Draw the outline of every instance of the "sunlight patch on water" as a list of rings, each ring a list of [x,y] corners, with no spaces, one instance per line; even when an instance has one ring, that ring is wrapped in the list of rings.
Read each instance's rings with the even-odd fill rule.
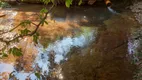
[[[9,30],[13,27],[14,19],[14,18],[17,14],[17,12],[12,10],[2,10],[1,13],[6,14],[6,17],[2,18],[0,18],[0,29]]]
[[[12,73],[13,72],[13,73],[17,79],[22,80],[26,80],[27,76],[28,76],[33,80],[37,79],[37,78],[34,74],[21,72],[17,72],[15,69],[15,68],[14,64],[0,63],[0,79],[3,80],[8,80],[10,73]],[[0,18],[0,30],[9,31],[12,27],[13,29],[14,18],[17,14],[17,12],[12,10],[2,10],[1,13],[6,14],[6,17],[4,17]],[[8,37],[12,37],[14,33],[8,32],[10,33],[7,33],[1,36],[0,37],[4,37],[4,39]],[[15,46],[17,45],[12,45]],[[16,71],[14,72],[12,71]]]
[[[6,9],[2,10],[1,9],[0,13],[7,15],[5,17],[1,17],[0,20],[0,30],[9,31],[12,27],[13,29],[14,17],[16,16],[17,12],[12,10],[4,10]],[[0,78],[3,80],[8,80],[9,74],[15,70],[14,68],[14,64],[10,64],[1,62],[0,65]],[[4,34],[0,36],[0,37],[4,37],[4,39],[8,37],[10,37],[14,34],[12,33],[6,33],[8,34]],[[0,45],[0,48],[3,48],[3,46],[4,45]],[[2,42],[0,43],[2,44]]]
[[[26,80],[26,79],[29,75],[29,79],[30,78],[33,80],[37,79],[37,77],[33,74],[35,73],[31,74],[31,73],[17,72],[15,69],[15,68],[14,64],[0,63],[0,79],[4,80],[8,80],[9,76],[9,74],[13,72],[14,76],[15,75],[16,78],[20,80]],[[2,15],[3,14],[6,14],[6,17],[4,17],[0,18],[0,30],[9,31],[12,27],[13,29],[14,18],[17,14],[17,12],[12,10],[1,10]],[[4,39],[8,37],[12,37],[14,33],[8,32],[10,33],[7,33],[1,36],[0,37],[4,37]],[[12,71],[16,71],[15,72],[14,72]],[[15,46],[14,44],[13,46]]]
[[[9,29],[13,28],[14,18],[16,16],[17,12],[12,10],[1,10],[0,13],[4,14],[7,16],[0,18],[0,30],[5,32],[11,30]],[[4,38],[4,40],[9,39],[13,39],[11,38],[15,35],[14,31],[12,34],[12,32],[8,32],[8,33],[1,35],[0,34],[0,38]],[[0,49],[3,48],[4,45],[0,45]]]

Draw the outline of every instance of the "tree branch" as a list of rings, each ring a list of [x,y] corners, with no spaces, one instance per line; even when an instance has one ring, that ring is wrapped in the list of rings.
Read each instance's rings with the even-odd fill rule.
[[[15,37],[11,40],[5,40],[2,38],[0,38],[0,41],[6,43],[7,45],[12,42],[20,38],[22,38],[26,36],[30,36],[34,35],[42,24],[42,21],[46,20],[48,13],[50,13],[50,12],[54,7],[54,5],[52,5],[52,7],[47,11],[49,12],[46,12],[44,16],[40,22],[38,23],[40,24],[36,24],[32,22],[30,23],[36,26],[36,27],[31,33],[24,35],[21,34]],[[11,32],[20,26],[20,23],[19,25],[15,27],[9,31],[1,33],[0,35],[2,35],[6,33]],[[1,51],[1,50],[0,49],[0,51]]]

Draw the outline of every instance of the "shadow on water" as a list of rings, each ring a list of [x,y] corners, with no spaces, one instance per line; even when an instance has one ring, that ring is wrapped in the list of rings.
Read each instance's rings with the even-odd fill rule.
[[[103,21],[109,18],[112,14],[113,13],[109,12],[107,8],[103,7],[99,7],[85,6],[77,7],[79,6],[68,8],[66,8],[62,6],[57,6],[59,7],[56,7],[53,11],[51,15],[53,19],[57,20],[58,21],[71,21],[79,24],[85,26],[90,26],[99,25],[103,24]]]
[[[114,16],[104,22],[106,26],[105,26],[106,28],[101,27],[98,29],[98,33],[97,38],[93,44],[92,43],[90,48],[85,48],[85,50],[86,52],[83,51],[85,53],[83,56],[81,55],[82,51],[81,49],[80,52],[72,51],[73,55],[66,62],[62,64],[63,69],[63,73],[65,80],[133,80],[133,78],[136,67],[135,65],[131,63],[131,60],[129,56],[128,47],[127,42],[128,44],[128,39],[130,35],[130,29],[136,25],[138,25],[137,24],[134,19],[131,19],[131,16],[127,14],[123,14],[122,16]],[[78,54],[76,54],[77,52]]]
[[[50,14],[51,19],[55,19],[53,20],[61,22],[68,21],[69,21],[77,23],[84,26],[90,26],[99,25],[103,24],[103,21],[109,18],[112,14],[105,6],[101,7],[102,6],[96,7],[98,6],[93,7],[95,6],[76,6],[69,8],[64,7],[66,6],[61,6],[59,5],[58,7],[54,8]],[[15,5],[14,8],[17,8],[18,11],[31,12],[31,11],[34,12],[38,12],[44,7],[43,5],[27,4],[23,4],[19,5]],[[30,7],[28,6],[31,5]]]

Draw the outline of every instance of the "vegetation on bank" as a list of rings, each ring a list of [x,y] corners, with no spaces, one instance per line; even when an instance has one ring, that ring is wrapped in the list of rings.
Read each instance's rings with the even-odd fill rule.
[[[12,6],[10,5],[6,2],[4,2],[0,1],[0,8],[7,8]]]

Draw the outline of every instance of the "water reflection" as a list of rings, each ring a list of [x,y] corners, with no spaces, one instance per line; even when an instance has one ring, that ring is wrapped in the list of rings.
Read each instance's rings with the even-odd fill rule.
[[[114,14],[120,14],[118,13],[110,7],[108,7],[108,10]]]
[[[79,55],[82,53],[82,49],[77,55],[76,51],[72,52],[74,53],[66,62],[62,64],[64,79],[67,80],[133,80],[134,71],[135,69],[135,65],[131,64],[131,61],[128,59],[131,57],[128,57],[129,53],[128,52],[128,44],[127,46],[128,39],[130,32],[130,28],[138,24],[134,22],[133,19],[130,19],[130,15],[128,16],[124,14],[122,15],[124,16],[115,16],[104,22],[106,26],[104,27],[106,28],[101,27],[98,32],[98,35],[95,42],[91,46],[88,50],[88,48],[85,48],[85,55]]]
[[[57,17],[58,19],[63,21],[66,19],[71,21],[76,21],[80,24],[83,25],[87,25],[81,23],[87,22],[87,24],[92,25],[98,26],[97,24],[102,25],[97,30],[94,28],[89,27],[85,27],[79,28],[83,32],[76,32],[79,33],[75,35],[71,37],[72,36],[63,37],[56,40],[55,42],[49,43],[48,47],[46,48],[39,44],[36,48],[38,50],[38,54],[36,56],[37,51],[30,50],[33,48],[35,49],[34,44],[30,44],[31,43],[33,42],[29,41],[29,43],[28,41],[29,45],[23,42],[21,46],[26,46],[26,48],[22,51],[25,51],[25,55],[17,59],[19,63],[14,66],[15,67],[4,64],[0,64],[0,68],[1,67],[9,66],[7,70],[11,72],[15,70],[12,68],[16,69],[14,74],[17,79],[24,80],[31,78],[32,80],[37,79],[37,78],[34,73],[36,71],[41,73],[42,75],[42,80],[48,79],[48,77],[52,79],[75,80],[132,80],[135,67],[135,65],[131,64],[131,62],[129,56],[129,52],[130,52],[134,51],[132,50],[127,51],[132,47],[128,44],[131,32],[130,28],[136,26],[135,20],[130,16],[133,16],[126,13],[125,13],[121,15],[117,16],[116,15],[110,18],[111,14],[107,9],[108,8],[81,8],[79,7],[71,8],[71,10],[67,10],[63,8],[57,7],[60,8],[55,10],[55,14],[51,14],[51,17],[57,20]],[[35,54],[36,58],[35,57],[34,59],[32,54]],[[29,11],[34,10],[30,7]],[[31,12],[27,14],[32,14],[32,12]],[[57,14],[61,12],[64,12],[60,14]],[[46,32],[47,34],[47,31],[42,32],[42,33]],[[69,13],[66,11],[70,11]],[[25,69],[29,69],[28,71]],[[66,27],[68,26],[63,25]],[[27,11],[26,9],[25,12]],[[85,21],[83,22],[80,21]],[[19,70],[17,69],[20,68]]]
[[[0,79],[3,79],[8,80],[9,76],[10,73],[14,71],[14,69],[13,64],[1,63],[0,64]]]
[[[42,73],[46,72],[48,75],[49,71],[49,66],[52,66],[50,62],[51,59],[50,59],[49,55],[53,56],[56,59],[53,59],[55,63],[60,64],[60,62],[66,58],[65,56],[69,53],[72,47],[82,47],[86,46],[92,41],[95,39],[94,34],[94,30],[91,30],[94,28],[89,29],[89,31],[87,31],[87,28],[84,28],[82,33],[77,37],[72,38],[70,37],[66,37],[61,40],[58,40],[54,43],[48,44],[50,45],[46,48],[41,47],[43,46],[38,47],[38,51],[39,53],[36,59],[35,63],[38,64],[39,68],[41,69]]]
[[[107,8],[103,7],[97,7],[85,6],[77,7],[79,6],[68,8],[66,8],[62,6],[59,6],[55,8],[51,14],[51,18],[57,20],[57,21],[61,20],[62,21],[70,21],[75,22],[81,25],[86,26],[91,26],[103,24],[103,21],[107,19],[111,16],[111,14],[108,10]]]

